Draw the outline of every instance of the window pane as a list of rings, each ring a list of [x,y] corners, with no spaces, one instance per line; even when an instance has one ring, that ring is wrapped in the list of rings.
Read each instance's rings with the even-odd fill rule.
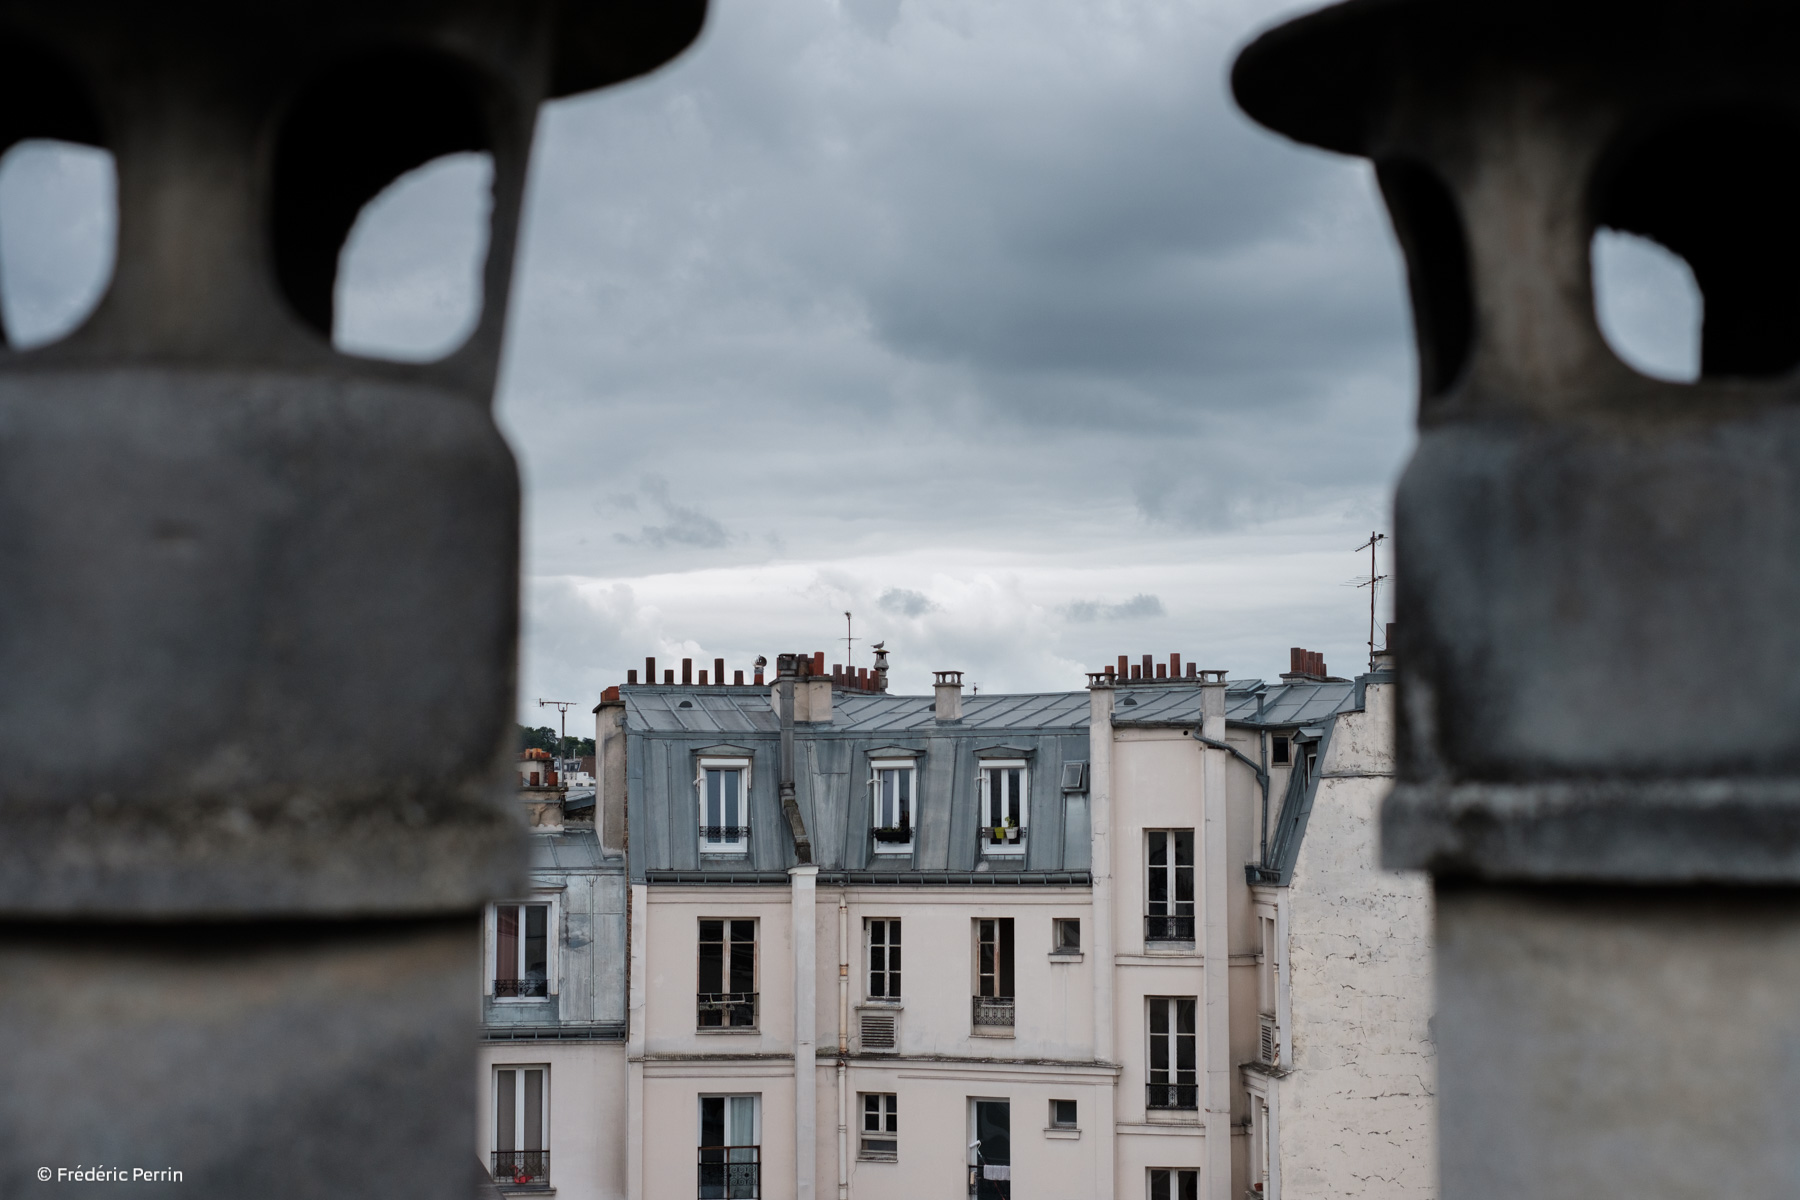
[[[523,1150],[540,1150],[544,1149],[543,1134],[543,1088],[544,1072],[540,1070],[528,1070],[520,1072],[523,1077],[524,1106],[523,1119]]]
[[[1150,1175],[1151,1185],[1150,1190],[1151,1200],[1175,1200],[1170,1191],[1170,1171],[1151,1170]]]
[[[1197,1171],[1188,1170],[1179,1172],[1179,1195],[1175,1200],[1197,1200],[1199,1175]]]
[[[496,947],[495,980],[512,980],[518,978],[519,959],[518,931],[518,905],[502,905],[496,907]]]
[[[701,1115],[701,1143],[705,1146],[720,1146],[725,1144],[725,1099],[721,1097],[702,1097],[700,1101]]]
[[[1013,942],[1014,921],[1010,918],[998,920],[999,944],[998,948],[999,966],[998,995],[1004,997],[1014,997]]]
[[[1160,831],[1152,831],[1147,834],[1148,844],[1148,861],[1152,867],[1161,867],[1167,864],[1167,833]]]
[[[725,823],[722,818],[722,813],[720,771],[708,770],[705,772],[706,784],[706,816],[703,824],[710,826],[718,826]]]
[[[547,980],[547,918],[548,906],[540,905],[525,906],[524,914],[526,927],[525,937],[524,978],[534,980]]]
[[[911,802],[911,783],[913,776],[913,770],[897,771],[899,803],[899,820],[901,825],[910,826]]]
[[[495,1113],[495,1150],[511,1151],[516,1148],[515,1136],[517,1115],[516,1104],[516,1071],[502,1070],[497,1073],[497,1091]]]
[[[699,946],[699,965],[698,992],[711,994],[725,991],[723,945],[720,939],[722,932],[722,922],[701,922],[701,940]],[[712,938],[708,939],[709,927]]]
[[[734,937],[730,949],[730,967],[731,977],[728,991],[746,993],[755,991],[755,948],[753,940],[742,936],[735,927],[749,924],[742,922],[734,922]]]
[[[866,1094],[864,1098],[864,1130],[868,1132],[880,1132],[881,1126],[880,1097],[873,1094]]]
[[[1179,1032],[1186,1034],[1193,1034],[1196,1030],[1196,1018],[1197,998],[1179,998],[1175,1003],[1177,1010],[1177,1028]]]
[[[719,771],[724,799],[724,818],[721,823],[729,827],[738,827],[745,823],[739,819],[739,792],[740,772],[736,770]]]
[[[1194,865],[1194,832],[1190,830],[1181,830],[1174,833],[1175,853],[1175,865],[1191,867]]]
[[[756,1098],[752,1096],[734,1096],[728,1098],[728,1146],[756,1146],[755,1127],[755,1108]]]

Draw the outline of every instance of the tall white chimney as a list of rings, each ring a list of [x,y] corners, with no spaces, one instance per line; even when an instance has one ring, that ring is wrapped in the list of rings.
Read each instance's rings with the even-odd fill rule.
[[[962,716],[961,701],[962,671],[936,671],[935,675],[935,719],[941,722],[959,721]]]

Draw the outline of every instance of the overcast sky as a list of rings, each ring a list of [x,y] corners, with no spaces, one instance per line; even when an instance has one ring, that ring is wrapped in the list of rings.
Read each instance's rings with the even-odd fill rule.
[[[1354,549],[1389,524],[1389,493],[1411,446],[1414,379],[1402,267],[1367,165],[1291,145],[1252,126],[1228,101],[1230,58],[1260,27],[1311,5],[1241,0],[715,0],[706,31],[689,54],[647,80],[547,107],[539,126],[497,411],[526,483],[520,717],[554,725],[537,698],[578,701],[570,728],[590,732],[586,708],[646,657],[747,670],[755,656],[816,649],[844,661],[844,611],[854,612],[857,665],[884,640],[899,690],[925,691],[933,669],[959,669],[983,691],[1071,689],[1116,655],[1153,653],[1273,679],[1295,645],[1323,651],[1334,673],[1354,674],[1367,658],[1368,556]],[[428,356],[456,343],[474,316],[488,168],[465,155],[418,171],[368,208],[344,254],[338,339],[346,347]],[[104,156],[20,147],[0,167],[0,294],[11,329],[53,329],[105,283],[105,257],[70,249],[110,219],[79,197],[105,185]],[[1669,268],[1630,239],[1614,239],[1622,291],[1609,325],[1643,330],[1647,369],[1680,377],[1698,309],[1656,300]]]

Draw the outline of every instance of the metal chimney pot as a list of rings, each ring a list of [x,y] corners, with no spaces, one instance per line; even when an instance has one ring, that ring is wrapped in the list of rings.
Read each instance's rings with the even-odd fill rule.
[[[120,0],[0,1],[0,149],[31,136],[90,142],[113,151],[118,175],[118,249],[111,287],[86,325],[55,346],[0,354],[0,1062],[0,1192],[25,1188],[41,1167],[179,1168],[183,1183],[133,1188],[199,1197],[452,1196],[472,1191],[479,918],[485,899],[523,885],[523,831],[511,804],[518,541],[518,475],[489,412],[528,154],[539,102],[645,73],[689,45],[703,20],[704,0],[491,0],[136,4]],[[361,206],[401,173],[448,152],[492,153],[493,202],[481,321],[463,348],[426,366],[378,362],[334,352],[329,340],[338,252]]]
[[[1442,1196],[1447,1200],[1790,1195],[1800,1174],[1800,1138],[1791,1098],[1800,1088],[1800,671],[1800,231],[1793,217],[1800,194],[1800,11],[1763,0],[1637,4],[1583,0],[1353,0],[1266,32],[1236,62],[1233,89],[1250,116],[1303,142],[1371,158],[1406,260],[1420,360],[1420,441],[1395,499],[1401,780],[1382,814],[1387,865],[1429,869],[1436,878]],[[1697,383],[1660,382],[1632,371],[1609,348],[1595,317],[1589,246],[1601,226],[1651,237],[1688,260],[1706,302]]]

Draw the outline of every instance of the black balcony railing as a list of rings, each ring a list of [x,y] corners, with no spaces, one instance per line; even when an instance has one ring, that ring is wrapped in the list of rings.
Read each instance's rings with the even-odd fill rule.
[[[549,1184],[549,1171],[550,1151],[540,1150],[497,1150],[492,1152],[492,1172],[495,1182],[505,1188],[525,1187],[530,1188],[547,1188]]]
[[[1158,915],[1147,915],[1145,919],[1145,937],[1147,941],[1193,941],[1195,937],[1195,919],[1192,915],[1180,916]]]
[[[1193,1083],[1148,1083],[1147,1088],[1147,1108],[1155,1110],[1198,1110],[1198,1085]]]
[[[497,979],[493,981],[493,994],[497,997],[547,997],[547,979],[539,978],[526,979]]]
[[[698,1152],[698,1197],[702,1200],[756,1200],[760,1195],[760,1146],[701,1146]]]
[[[697,993],[697,1028],[755,1028],[757,1021],[757,992],[735,993]]]
[[[871,830],[873,840],[880,843],[901,844],[909,843],[912,839],[912,831],[909,825],[902,825],[894,827],[878,827]]]
[[[1001,1027],[1010,1028],[1014,1026],[1015,1001],[1013,997],[998,997],[976,996],[972,998],[972,1018],[974,1026],[983,1027]]]
[[[749,836],[751,829],[747,826],[737,826],[716,825],[699,827],[702,841],[709,844],[730,844],[746,840]]]

